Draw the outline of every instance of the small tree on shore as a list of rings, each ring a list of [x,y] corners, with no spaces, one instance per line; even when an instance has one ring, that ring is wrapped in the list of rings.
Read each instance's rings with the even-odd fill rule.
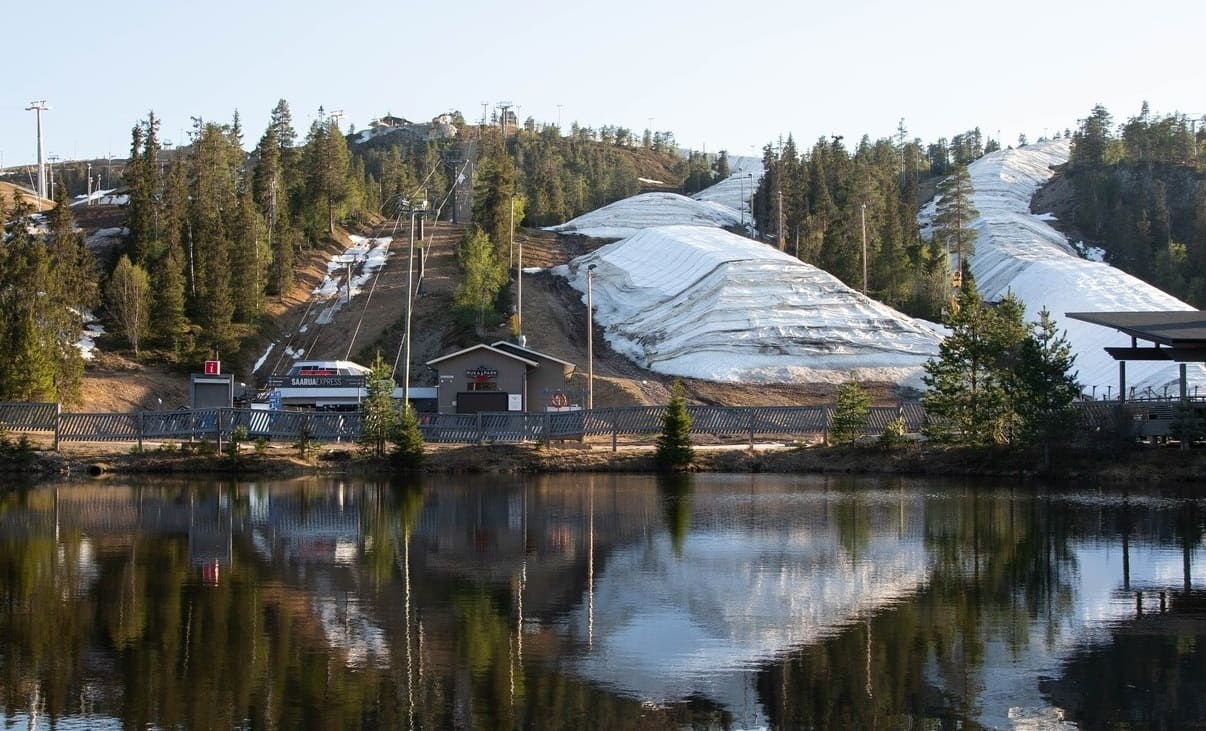
[[[404,406],[396,424],[392,438],[395,446],[391,454],[394,466],[403,469],[416,469],[422,466],[424,458],[424,440],[419,425],[418,419],[413,407],[408,402]]]
[[[835,445],[852,443],[865,434],[869,413],[870,398],[857,381],[853,378],[839,389],[830,434],[830,442]]]
[[[680,470],[689,466],[693,460],[694,453],[690,440],[692,420],[687,410],[685,394],[681,382],[676,380],[673,385],[670,400],[663,418],[663,429],[657,440],[657,447],[655,460],[659,471],[668,472]]]
[[[126,338],[137,357],[141,338],[147,327],[149,315],[150,293],[149,278],[145,270],[130,261],[127,256],[122,256],[110,279],[106,294],[107,306],[119,329]]]
[[[366,378],[366,398],[361,404],[361,430],[359,442],[365,449],[375,456],[380,457],[385,455],[387,443],[395,433],[399,417],[398,411],[392,397],[395,386],[391,366],[384,362],[379,351]]]

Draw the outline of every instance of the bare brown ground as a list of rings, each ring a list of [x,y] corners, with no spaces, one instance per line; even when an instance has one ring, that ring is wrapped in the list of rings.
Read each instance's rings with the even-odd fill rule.
[[[311,295],[326,275],[326,261],[351,244],[345,232],[339,231],[332,242],[307,252],[297,268],[295,285],[285,296],[266,305],[268,326],[263,337],[249,341],[237,356],[224,359],[223,368],[250,385],[265,382],[268,375],[283,373],[292,361],[284,355],[286,346],[305,351],[304,359],[359,359],[367,363],[377,351],[391,364],[398,357],[404,329],[409,234],[407,221],[396,229],[389,222],[366,231],[366,236],[393,236],[392,254],[374,282],[338,312],[331,324],[319,325],[315,319],[329,303]],[[468,228],[441,222],[427,228],[427,241],[416,242],[414,270],[425,274],[416,296],[412,321],[411,384],[434,385],[437,374],[424,363],[472,342],[492,342],[509,336],[505,328],[468,337],[457,329],[451,319],[453,293],[460,278],[454,250]],[[573,386],[587,388],[586,315],[582,295],[547,271],[523,276],[523,331],[531,348],[577,364]],[[187,374],[102,354],[86,373],[82,410],[97,411],[174,408],[187,403]],[[644,369],[610,349],[597,325],[594,335],[595,406],[602,407],[666,403],[673,379]],[[832,384],[792,384],[770,385],[723,384],[683,379],[691,402],[722,405],[804,405],[833,401]],[[603,242],[526,229],[516,238],[523,246],[524,266],[546,268],[561,264],[601,246]],[[891,384],[869,384],[875,402],[886,403],[898,398]],[[252,365],[274,339],[277,345],[253,378],[249,374]],[[399,361],[398,379],[404,369]]]

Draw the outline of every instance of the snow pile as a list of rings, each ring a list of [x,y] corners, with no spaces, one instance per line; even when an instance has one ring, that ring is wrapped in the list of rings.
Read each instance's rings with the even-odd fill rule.
[[[111,227],[98,229],[86,237],[86,246],[91,250],[105,249],[113,247],[119,244],[124,237],[128,235],[129,229],[122,227]]]
[[[763,165],[760,158],[752,157],[738,157],[730,159],[730,169],[731,173],[729,177],[691,196],[695,200],[725,205],[744,215],[744,221],[752,226],[752,219],[750,202],[756,188],[764,173]]]
[[[374,274],[385,265],[392,239],[388,237],[373,239],[353,235],[349,237],[354,244],[343,252],[327,262],[327,275],[312,294],[317,297],[328,300],[329,304],[320,313],[315,322],[320,325],[330,324],[338,312],[349,299],[361,293]],[[346,275],[349,264],[359,272],[351,277],[349,294],[349,284]],[[346,277],[341,281],[341,274]]]
[[[1035,191],[1053,175],[1052,168],[1069,160],[1070,141],[1057,140],[989,154],[969,166],[979,217],[972,226],[979,232],[975,254],[968,260],[978,287],[986,300],[997,300],[1010,291],[1025,303],[1028,319],[1036,319],[1038,311],[1046,307],[1066,334],[1077,357],[1078,380],[1087,393],[1095,386],[1099,396],[1118,386],[1118,365],[1102,348],[1130,345],[1130,338],[1116,331],[1064,317],[1067,312],[1193,310],[1192,306],[1130,275],[1101,262],[1083,259],[1064,237],[1047,223],[1051,216],[1030,214],[1029,205]],[[1132,362],[1127,364],[1127,382],[1139,392],[1149,388],[1158,393],[1178,380],[1178,365],[1167,362]],[[1199,364],[1189,364],[1189,385],[1206,385],[1206,370]],[[919,215],[924,228],[934,215],[935,201],[931,201]]]
[[[81,194],[73,197],[72,201],[69,205],[73,207],[110,199],[118,197],[112,195],[115,189],[99,189],[91,192],[91,194]],[[128,201],[128,196],[125,196]]]
[[[741,215],[737,210],[718,203],[696,200],[673,193],[658,192],[641,194],[613,203],[549,229],[560,233],[584,235],[596,238],[621,239],[635,234],[644,229],[660,226],[685,225],[712,227],[738,227],[741,223]]]
[[[91,312],[85,311],[80,314],[84,327],[82,334],[76,345],[80,352],[82,359],[91,362],[96,346],[95,340],[105,334],[105,329]]]
[[[596,322],[603,326],[611,347],[644,367],[661,373],[721,382],[778,383],[813,381],[842,382],[850,378],[920,385],[921,365],[937,353],[940,336],[933,326],[912,319],[845,286],[835,277],[773,248],[719,229],[694,226],[651,228],[552,270],[585,293],[588,266],[594,265],[593,294]]]

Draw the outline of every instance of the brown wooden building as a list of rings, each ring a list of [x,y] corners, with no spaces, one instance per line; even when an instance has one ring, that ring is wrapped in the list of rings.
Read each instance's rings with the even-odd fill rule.
[[[564,395],[575,368],[573,363],[503,340],[490,345],[480,344],[428,361],[427,365],[436,369],[439,375],[438,398],[438,413],[467,413],[509,411],[542,411],[568,400]]]

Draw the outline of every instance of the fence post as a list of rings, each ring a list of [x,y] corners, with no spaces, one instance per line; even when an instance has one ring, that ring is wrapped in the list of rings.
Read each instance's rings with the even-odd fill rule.
[[[485,437],[482,425],[482,416],[480,411],[476,413],[476,419],[477,441],[478,445],[483,445],[485,441]]]
[[[617,413],[613,408],[610,413],[611,419],[612,432],[611,435],[612,449],[613,453],[618,452],[618,424]]]
[[[543,426],[543,441],[546,448],[551,445],[551,414],[547,410],[542,414]]]
[[[140,411],[136,413],[137,444],[138,452],[142,454],[144,447],[143,443],[144,429],[144,413]]]
[[[222,451],[222,417],[223,409],[219,407],[216,411],[216,417],[215,422],[217,451],[220,455]]]
[[[56,453],[59,449],[60,441],[60,427],[61,407],[61,403],[56,403],[56,408],[53,425],[54,427],[53,448]]]
[[[752,453],[755,447],[755,424],[756,414],[755,407],[749,407],[749,448]]]

